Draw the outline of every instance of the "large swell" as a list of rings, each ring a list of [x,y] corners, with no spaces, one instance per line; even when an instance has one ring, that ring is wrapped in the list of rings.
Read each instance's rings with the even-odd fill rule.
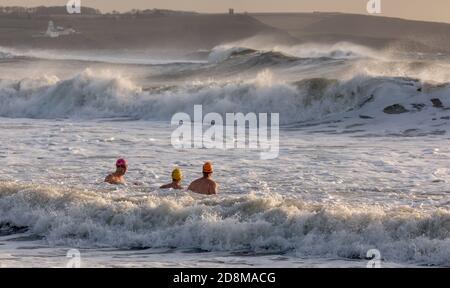
[[[208,59],[211,62],[218,62],[241,56],[246,56],[257,57],[263,55],[274,55],[292,60],[297,59],[309,59],[316,58],[321,59],[328,58],[339,59],[372,58],[380,57],[381,53],[366,47],[344,42],[340,42],[333,45],[324,45],[309,43],[300,45],[288,46],[275,46],[265,47],[266,49],[255,48],[250,42],[243,46],[227,44],[216,47],[210,51]]]
[[[0,117],[48,118],[70,118],[87,119],[107,117],[125,117],[148,120],[168,120],[177,112],[193,113],[193,105],[202,103],[204,112],[215,112],[223,114],[231,112],[280,113],[281,124],[288,124],[301,121],[322,119],[331,115],[343,115],[352,111],[357,115],[363,113],[376,117],[384,117],[383,110],[388,105],[401,104],[410,112],[434,111],[433,103],[429,100],[439,98],[445,107],[450,107],[449,90],[447,84],[432,86],[417,79],[361,75],[345,80],[337,80],[321,78],[307,79],[288,83],[274,79],[273,73],[269,70],[263,70],[253,79],[238,81],[204,82],[182,83],[176,86],[147,89],[120,75],[106,71],[93,71],[88,69],[71,78],[62,80],[55,76],[47,76],[17,80],[0,80]]]
[[[164,247],[245,253],[287,253],[302,257],[337,257],[351,259],[364,259],[368,250],[376,248],[381,251],[384,260],[405,263],[450,266],[450,214],[449,210],[421,211],[420,209],[352,206],[344,204],[327,204],[309,203],[299,199],[284,197],[278,194],[235,196],[222,196],[215,198],[194,198],[188,194],[166,195],[150,194],[143,196],[113,197],[102,193],[41,186],[1,182],[0,187],[0,230],[12,233],[25,231],[42,237],[52,245],[66,245],[74,247],[159,248]]]

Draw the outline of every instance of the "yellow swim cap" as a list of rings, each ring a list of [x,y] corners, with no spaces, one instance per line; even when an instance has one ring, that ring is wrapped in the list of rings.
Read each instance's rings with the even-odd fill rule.
[[[173,170],[172,175],[172,179],[177,180],[177,181],[182,180],[183,177],[182,172],[180,169],[177,168]]]
[[[212,173],[213,171],[213,166],[211,162],[206,162],[203,166],[203,172],[206,173]]]

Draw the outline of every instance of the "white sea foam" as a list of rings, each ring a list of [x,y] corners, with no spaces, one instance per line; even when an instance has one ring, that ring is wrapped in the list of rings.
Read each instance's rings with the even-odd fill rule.
[[[147,197],[108,197],[99,192],[81,191],[51,187],[15,184],[2,182],[0,186],[0,214],[3,224],[18,227],[28,227],[31,233],[43,236],[51,245],[69,245],[73,247],[117,247],[124,248],[161,247],[192,248],[214,251],[293,253],[298,256],[315,256],[363,259],[370,248],[377,247],[385,260],[432,265],[450,265],[450,240],[448,232],[450,228],[450,211],[441,209],[431,212],[399,207],[387,210],[376,206],[354,207],[343,204],[327,205],[308,202],[275,194],[243,196],[239,197],[223,196],[211,199],[194,197],[180,194],[163,196],[154,194]]]

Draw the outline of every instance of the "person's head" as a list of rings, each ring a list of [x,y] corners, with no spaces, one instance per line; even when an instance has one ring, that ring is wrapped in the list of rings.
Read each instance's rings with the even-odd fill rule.
[[[116,162],[116,174],[120,175],[121,176],[125,175],[127,171],[128,167],[127,163],[125,159],[118,159]]]
[[[172,171],[172,178],[173,182],[179,182],[183,179],[183,175],[181,169],[177,168]]]
[[[203,176],[204,178],[208,178],[211,177],[211,176],[213,172],[213,167],[212,163],[208,161],[209,162],[206,162],[203,166]]]

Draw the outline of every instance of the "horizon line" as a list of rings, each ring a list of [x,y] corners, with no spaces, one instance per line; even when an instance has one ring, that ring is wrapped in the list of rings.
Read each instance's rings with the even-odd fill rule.
[[[378,14],[362,13],[355,12],[329,11],[322,11],[318,10],[312,11],[244,11],[240,11],[234,10],[234,15],[257,14],[334,14],[349,15],[368,16],[385,18],[398,19],[408,21],[431,23],[450,24],[450,22],[434,20],[427,20],[411,18],[405,18],[398,16],[394,16],[386,15],[382,13]],[[134,10],[140,11],[151,10],[156,10],[178,12],[182,13],[203,14],[208,14],[212,15],[217,14],[229,14],[229,10],[221,12],[209,11],[211,12],[205,12],[193,10],[180,10],[164,8],[155,8],[157,7],[149,8],[130,8],[129,10],[125,10],[119,11],[114,9],[111,11],[105,11],[99,8],[88,6],[84,6],[81,8],[97,10],[100,11],[100,15],[106,15],[110,14],[115,11],[119,14],[125,14],[129,13]],[[58,7],[65,8],[65,5],[54,5],[48,6],[44,5],[34,6],[25,6],[21,5],[17,6],[4,6],[0,5],[0,9],[3,8],[20,8],[31,9],[43,7],[44,8],[51,8]],[[80,16],[78,15],[68,15],[71,16]],[[232,6],[228,9],[234,9]]]

